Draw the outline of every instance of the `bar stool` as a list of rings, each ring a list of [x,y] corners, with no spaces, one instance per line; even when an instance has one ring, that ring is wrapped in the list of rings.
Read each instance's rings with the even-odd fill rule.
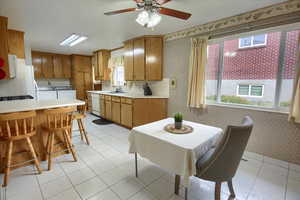
[[[59,136],[63,136],[64,142],[67,148],[67,149],[63,150],[66,151],[71,152],[75,162],[77,161],[77,158],[70,138],[73,116],[73,112],[77,110],[76,109],[75,107],[64,107],[62,108],[48,109],[43,112],[46,114],[47,121],[47,125],[48,126],[44,127],[48,133],[47,145],[46,146],[48,157],[48,170],[51,170],[52,164],[52,155],[56,153],[58,152],[53,152],[54,142],[55,135]]]
[[[83,120],[86,116],[86,114],[85,114],[87,109],[86,105],[82,105],[77,107],[77,112],[74,113],[73,118],[75,120],[77,120],[78,125],[81,137],[81,140],[85,140],[83,139],[85,138],[87,145],[90,145],[89,139],[88,138],[87,133],[84,126],[82,118]]]
[[[8,183],[8,179],[10,172],[12,157],[13,146],[15,141],[25,140],[29,148],[31,154],[33,158],[34,163],[39,173],[42,172],[40,168],[38,159],[31,141],[31,137],[35,135],[36,133],[35,121],[36,113],[35,111],[31,111],[27,112],[23,112],[4,114],[0,114],[0,141],[6,143],[7,143],[6,148],[6,156],[4,181],[3,186],[6,187]],[[18,164],[14,165],[15,166]]]

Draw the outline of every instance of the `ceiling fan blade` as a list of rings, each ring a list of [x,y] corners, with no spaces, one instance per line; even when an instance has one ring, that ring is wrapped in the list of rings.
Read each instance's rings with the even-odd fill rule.
[[[132,0],[135,1],[137,3],[143,3],[145,1],[143,0]]]
[[[154,0],[160,5],[162,5],[167,3],[171,1],[172,0]]]
[[[178,18],[185,20],[189,19],[190,18],[192,14],[183,12],[181,11],[176,10],[162,7],[159,9],[159,13],[161,14],[170,16]]]
[[[106,15],[114,15],[128,12],[132,12],[137,10],[137,8],[127,8],[129,9],[125,9],[109,12],[103,13]]]

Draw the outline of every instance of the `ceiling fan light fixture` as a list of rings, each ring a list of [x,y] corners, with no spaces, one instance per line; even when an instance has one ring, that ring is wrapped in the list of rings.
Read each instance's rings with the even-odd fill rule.
[[[150,11],[145,11],[145,10],[140,13],[139,14],[136,20],[136,22],[140,24],[142,26],[149,28],[151,28],[159,24],[162,18],[158,13]]]

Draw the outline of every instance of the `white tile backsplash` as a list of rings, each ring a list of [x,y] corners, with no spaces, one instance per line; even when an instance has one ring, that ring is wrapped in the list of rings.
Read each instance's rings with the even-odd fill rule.
[[[149,87],[151,88],[153,96],[165,96],[169,97],[170,80],[167,78],[166,78],[161,81],[148,81]],[[133,94],[141,95],[144,93],[143,86],[145,83],[145,81],[127,81],[126,85],[122,87],[123,91]],[[115,89],[111,86],[110,81],[104,81],[102,84],[102,90],[106,91],[110,91]]]

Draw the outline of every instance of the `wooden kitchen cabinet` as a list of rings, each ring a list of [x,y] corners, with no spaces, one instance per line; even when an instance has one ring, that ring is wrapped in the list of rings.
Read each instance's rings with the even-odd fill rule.
[[[134,80],[138,81],[141,80],[146,80],[151,81],[162,80],[163,76],[162,77],[163,67],[163,38],[160,36],[145,36],[137,38],[124,42],[125,53],[124,58],[125,80],[131,81]]]
[[[84,100],[84,102],[87,98],[87,91],[92,90],[93,86],[92,71],[91,57],[90,56],[76,55],[72,55],[72,83],[77,95],[77,99]]]
[[[120,102],[116,102],[112,101],[111,109],[112,111],[112,121],[119,124],[121,123],[121,104]]]
[[[24,38],[24,32],[15,30],[8,30],[8,38],[9,54],[15,55],[20,59],[25,59],[25,55]]]
[[[68,55],[64,55],[60,56],[62,57],[62,63],[64,78],[70,79],[71,77],[71,57]]]
[[[53,64],[54,78],[64,78],[64,73],[63,69],[62,56],[58,55],[53,55]]]
[[[127,99],[127,98],[122,98],[123,102],[122,100],[121,107],[121,123],[123,126],[131,128],[132,126],[132,105],[130,102],[129,104],[127,103],[131,101],[132,100],[131,99],[128,99],[128,100],[131,100],[127,102]]]
[[[134,60],[134,80],[145,80],[145,40],[144,38],[134,39],[134,50],[133,54]]]
[[[42,74],[44,78],[54,78],[54,73],[53,56],[50,54],[43,54],[42,57]]]
[[[151,98],[147,99],[134,99],[133,106],[133,127],[138,126],[156,121],[163,119],[167,117],[167,99],[158,99]]]
[[[105,118],[108,120],[112,120],[112,104],[111,100],[105,100]]]
[[[0,53],[0,57],[3,61],[3,66],[1,66],[0,71],[0,79],[10,79],[10,74],[8,62],[8,54],[9,50],[8,45],[8,31],[7,27],[8,23],[8,18],[0,16]]]
[[[42,69],[42,57],[41,53],[37,52],[32,51],[34,52],[31,53],[32,57],[32,63],[34,67],[34,75],[35,79],[39,79],[43,78]]]
[[[35,78],[38,79],[53,79],[57,78],[62,79],[62,78],[66,79],[70,79],[71,77],[71,56],[67,55],[49,53],[45,52],[42,52],[32,51],[32,61],[34,68],[35,74]]]
[[[100,95],[100,116],[103,118],[105,118],[105,100],[104,95]]]
[[[134,68],[133,51],[133,40],[131,40],[124,43],[124,62],[125,76],[125,80],[131,81],[129,80],[134,80]]]
[[[108,68],[108,64],[110,57],[110,50],[100,50],[95,53],[97,54],[94,59],[96,59],[95,61],[95,65],[94,72],[95,80],[110,80],[110,69]]]

